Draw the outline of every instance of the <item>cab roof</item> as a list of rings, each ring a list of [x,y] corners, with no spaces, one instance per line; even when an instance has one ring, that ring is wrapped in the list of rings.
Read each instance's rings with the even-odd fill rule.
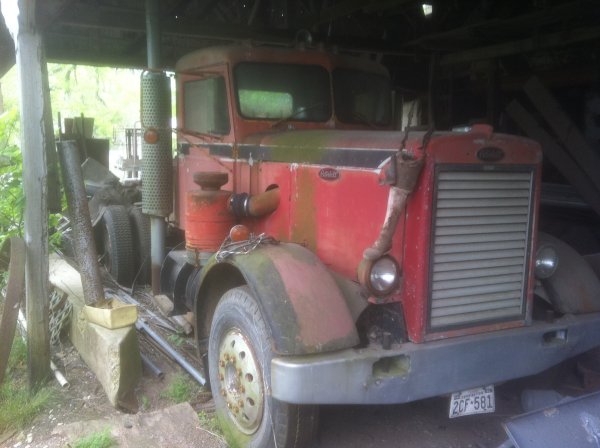
[[[387,69],[382,65],[365,58],[339,55],[329,51],[320,49],[306,49],[257,46],[238,46],[221,46],[205,48],[188,54],[180,59],[176,65],[176,72],[192,72],[203,69],[207,69],[213,66],[228,64],[233,66],[241,62],[256,62],[290,64],[320,65],[329,70],[336,68],[356,69],[380,74],[389,77]]]

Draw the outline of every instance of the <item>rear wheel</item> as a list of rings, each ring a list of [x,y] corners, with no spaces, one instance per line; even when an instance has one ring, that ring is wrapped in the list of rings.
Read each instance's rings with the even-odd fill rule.
[[[270,332],[257,303],[248,288],[244,286],[233,289],[224,294],[216,309],[211,328],[209,343],[209,370],[211,387],[220,424],[231,447],[276,448],[293,448],[305,446],[311,441],[316,431],[318,411],[317,406],[301,406],[284,403],[271,398],[270,389],[270,364],[273,356]]]
[[[100,231],[101,233],[100,238],[101,248],[99,252],[101,255],[101,261],[114,279],[119,283],[127,286],[131,284],[134,264],[132,236],[127,209],[123,206],[117,205],[110,205],[105,208],[101,220]]]

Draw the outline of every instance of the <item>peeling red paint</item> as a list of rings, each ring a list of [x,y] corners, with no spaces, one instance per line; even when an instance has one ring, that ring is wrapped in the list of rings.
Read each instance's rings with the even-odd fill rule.
[[[344,299],[332,277],[321,264],[309,264],[302,260],[297,260],[288,254],[283,255],[272,260],[285,286],[287,295],[292,303],[300,329],[298,336],[304,345],[316,347],[327,342],[347,338],[355,332],[355,326]],[[307,278],[311,279],[311,283],[305,283]]]

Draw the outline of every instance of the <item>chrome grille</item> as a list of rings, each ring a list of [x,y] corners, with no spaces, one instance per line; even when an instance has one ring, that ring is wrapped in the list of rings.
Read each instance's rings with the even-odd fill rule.
[[[466,326],[488,321],[504,320],[522,317],[524,310],[530,209],[532,197],[532,172],[439,171],[437,175],[437,196],[435,202],[431,274],[431,300],[430,329],[454,326]]]

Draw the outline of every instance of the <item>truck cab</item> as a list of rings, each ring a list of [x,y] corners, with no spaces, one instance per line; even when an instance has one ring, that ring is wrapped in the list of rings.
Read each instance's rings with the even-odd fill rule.
[[[560,263],[566,245],[537,233],[542,154],[538,143],[519,137],[496,133],[489,125],[475,125],[456,132],[393,130],[390,79],[385,67],[368,60],[343,56],[320,50],[237,46],[204,49],[183,57],[177,65],[177,155],[174,165],[174,210],[169,222],[185,234],[185,241],[168,255],[161,274],[162,290],[174,301],[175,309],[195,311],[198,348],[207,366],[218,415],[230,443],[242,446],[296,446],[309,443],[315,431],[319,404],[380,404],[399,403],[475,389],[478,410],[493,410],[493,384],[538,372],[600,344],[600,283],[583,293],[587,305],[572,313],[562,312],[555,288],[548,287],[585,263],[581,257]],[[453,404],[459,416],[476,406],[460,396]],[[548,310],[540,321],[534,312],[540,299]]]

